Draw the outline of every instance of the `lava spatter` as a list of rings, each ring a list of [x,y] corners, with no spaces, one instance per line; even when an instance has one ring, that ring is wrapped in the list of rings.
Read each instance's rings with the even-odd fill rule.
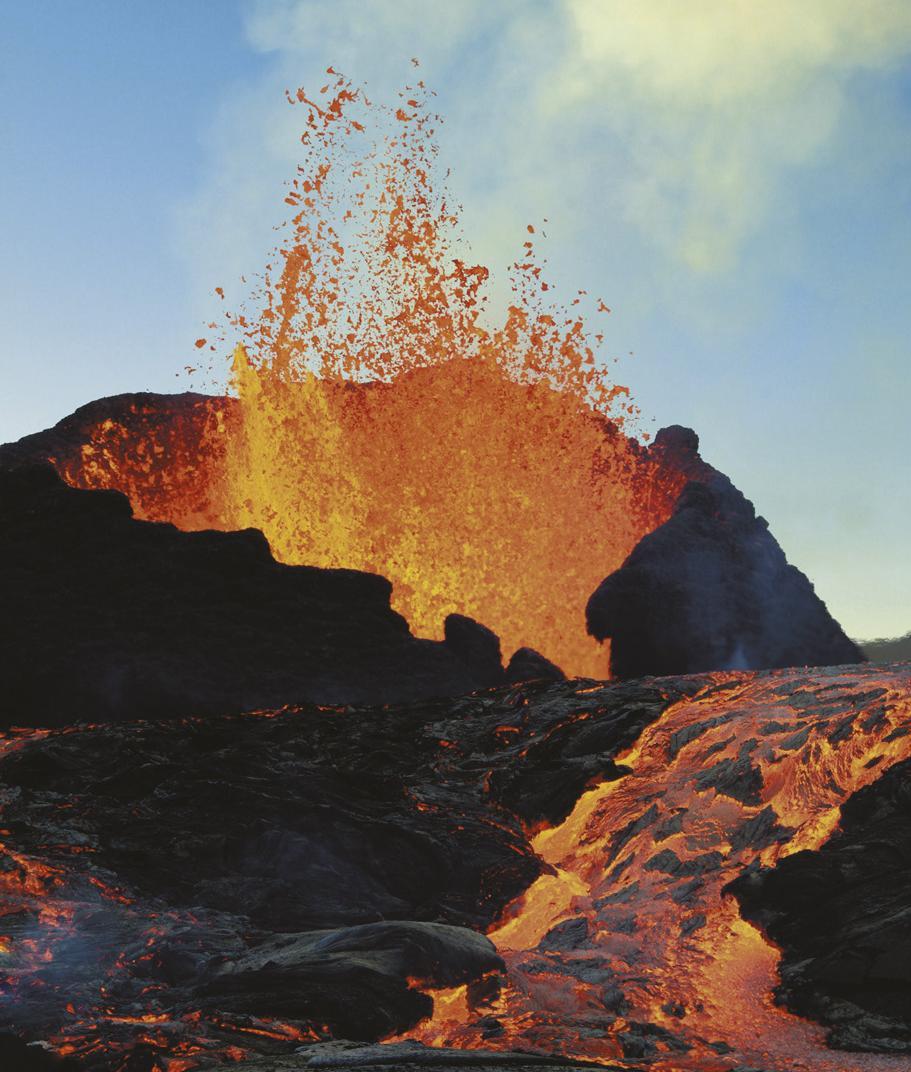
[[[302,159],[283,196],[292,211],[268,266],[242,308],[230,310],[220,344],[239,341],[232,358],[233,397],[181,401],[172,422],[162,422],[140,404],[122,420],[106,418],[87,428],[79,457],[55,459],[65,479],[80,486],[124,490],[141,518],[170,521],[183,528],[261,528],[282,562],[377,571],[393,580],[393,603],[419,635],[439,639],[448,613],[467,614],[498,632],[506,655],[523,646],[535,647],[569,673],[607,677],[608,653],[586,634],[580,610],[602,577],[619,566],[641,537],[666,520],[686,478],[626,436],[635,407],[597,354],[603,331],[588,324],[607,310],[579,295],[563,307],[552,301],[533,234],[527,234],[511,270],[512,296],[499,323],[486,305],[487,267],[469,264],[454,205],[436,163],[440,119],[423,82],[408,87],[391,107],[369,101],[362,91],[332,71],[320,92],[291,92],[289,100],[302,116]]]

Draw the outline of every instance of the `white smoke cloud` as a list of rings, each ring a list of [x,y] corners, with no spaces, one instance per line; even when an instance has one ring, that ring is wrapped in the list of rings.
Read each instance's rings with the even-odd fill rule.
[[[574,28],[574,47],[566,58],[554,107],[602,111],[603,124],[619,132],[629,147],[632,167],[626,178],[623,199],[629,219],[659,245],[693,269],[725,269],[734,260],[744,239],[761,223],[775,189],[790,169],[811,161],[835,130],[850,81],[860,72],[888,67],[911,51],[911,6],[901,0],[763,0],[687,0],[651,0],[637,5],[613,0],[567,0],[566,10]]]
[[[210,181],[181,213],[180,227],[211,273],[235,275],[261,262],[264,220],[275,217],[276,191],[294,156],[297,117],[282,108],[281,89],[319,78],[330,63],[381,96],[391,94],[411,76],[410,57],[420,56],[423,77],[439,92],[447,119],[443,156],[456,167],[455,186],[465,203],[466,222],[481,255],[503,265],[514,255],[524,221],[550,214],[566,239],[591,227],[585,207],[597,199],[615,213],[609,240],[625,246],[624,226],[658,256],[697,273],[730,269],[794,170],[812,161],[836,131],[852,78],[889,67],[911,52],[911,5],[904,0],[667,0],[558,0],[548,3],[462,1],[431,6],[420,0],[272,0],[251,5],[246,21],[250,45],[271,59],[266,77],[228,101],[213,134],[213,170]]]

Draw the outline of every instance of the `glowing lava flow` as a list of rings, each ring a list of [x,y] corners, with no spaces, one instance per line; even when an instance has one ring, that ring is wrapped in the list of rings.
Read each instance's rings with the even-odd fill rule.
[[[228,1016],[191,1009],[173,1010],[170,972],[176,946],[188,952],[206,944],[208,930],[219,931],[218,914],[172,910],[159,902],[141,900],[98,876],[117,878],[93,865],[94,846],[77,829],[66,827],[68,803],[61,799],[60,843],[45,847],[54,854],[55,864],[46,863],[37,855],[18,852],[3,839],[0,848],[0,1030],[39,1036],[57,1055],[78,1057],[81,1067],[132,1072],[183,1072],[207,1064],[240,1061],[251,1052],[237,1042],[266,1039],[283,1046],[319,1040],[318,1025],[243,1015]],[[0,735],[0,759],[41,738],[93,732],[92,725],[70,730],[12,730]],[[0,784],[0,813],[10,791]],[[59,1026],[48,1034],[48,1021]]]
[[[445,615],[455,611],[475,617],[499,633],[506,657],[519,646],[534,646],[570,673],[607,677],[607,653],[585,634],[582,609],[592,591],[669,512],[686,478],[621,431],[636,409],[594,355],[602,336],[586,327],[582,292],[565,308],[550,304],[531,232],[512,271],[513,295],[501,326],[491,327],[484,290],[488,272],[459,258],[456,214],[434,178],[437,117],[422,82],[407,88],[398,107],[382,108],[330,71],[331,82],[311,97],[301,90],[288,99],[306,113],[302,161],[284,199],[294,211],[248,311],[228,314],[232,335],[243,340],[234,353],[232,382],[238,398],[198,400],[171,423],[153,420],[139,403],[125,420],[105,419],[89,431],[78,457],[55,459],[65,478],[84,487],[114,487],[128,493],[139,516],[192,528],[260,528],[281,561],[382,572],[394,582],[394,605],[420,635],[440,638]]]
[[[646,731],[624,759],[631,773],[585,793],[563,824],[538,834],[534,847],[553,868],[508,909],[500,926],[490,934],[509,967],[503,984],[438,993],[434,1017],[409,1035],[431,1044],[473,1048],[529,1048],[591,1058],[650,1057],[661,1070],[722,1070],[741,1064],[777,1069],[837,1072],[907,1068],[907,1059],[835,1053],[825,1048],[822,1029],[795,1018],[772,1003],[778,954],[740,914],[723,887],[756,861],[768,866],[784,855],[821,846],[838,823],[840,804],[895,762],[911,755],[909,672],[877,668],[816,672],[812,680],[792,671],[761,675],[721,675],[697,697],[674,706]]]

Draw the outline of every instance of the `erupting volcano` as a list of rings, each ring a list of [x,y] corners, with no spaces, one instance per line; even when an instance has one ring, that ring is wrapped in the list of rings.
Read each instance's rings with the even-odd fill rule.
[[[230,394],[126,395],[91,402],[55,427],[0,450],[0,567],[7,597],[0,636],[0,1031],[17,1067],[43,1069],[64,1056],[83,1072],[174,1072],[231,1067],[252,1072],[309,1067],[597,1065],[658,1072],[899,1072],[911,1055],[910,878],[911,674],[907,665],[869,667],[740,492],[699,456],[696,433],[673,426],[646,445],[633,438],[637,408],[595,355],[603,335],[586,324],[609,310],[580,292],[566,308],[552,302],[530,225],[501,324],[488,306],[486,268],[471,265],[436,160],[439,119],[420,80],[385,108],[331,69],[320,91],[287,94],[302,118],[302,159],[285,192],[290,216],[261,282],[196,345],[215,357],[231,350]]]
[[[261,529],[280,561],[379,572],[393,581],[393,605],[424,636],[440,637],[447,613],[465,613],[497,631],[507,651],[532,645],[569,673],[606,675],[607,659],[584,629],[578,611],[605,573],[619,566],[641,537],[666,519],[686,478],[622,433],[636,409],[594,353],[603,335],[586,327],[585,308],[603,318],[607,308],[580,293],[566,309],[550,303],[532,225],[512,271],[512,295],[502,325],[486,313],[488,269],[461,261],[457,216],[435,167],[437,117],[423,82],[407,87],[396,107],[384,108],[330,70],[330,83],[310,97],[301,89],[288,100],[304,113],[303,158],[284,198],[293,211],[260,285],[214,338],[239,337],[231,374],[236,397],[204,399],[155,428],[141,400],[124,413],[105,414],[68,453],[52,458],[69,483],[88,488],[115,488],[128,494],[138,517],[173,522],[182,528]]]

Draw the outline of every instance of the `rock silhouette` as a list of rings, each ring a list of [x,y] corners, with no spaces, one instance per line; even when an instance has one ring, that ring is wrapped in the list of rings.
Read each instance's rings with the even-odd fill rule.
[[[599,640],[611,639],[611,675],[622,678],[700,672],[715,669],[753,669],[835,665],[863,661],[864,656],[833,619],[806,576],[789,563],[763,518],[757,516],[751,503],[721,474],[705,474],[685,486],[670,520],[642,539],[618,571],[607,577],[591,596],[586,611],[588,631]]]
[[[169,524],[134,521],[128,500],[118,492],[77,490],[65,485],[50,466],[22,466],[0,471],[0,720],[0,724],[37,725],[238,711],[298,701],[382,703],[431,696],[464,694],[504,679],[501,665],[493,660],[494,635],[479,662],[468,645],[416,639],[390,606],[391,584],[380,576],[352,571],[277,564],[259,531],[183,533]]]
[[[863,654],[843,633],[802,573],[789,565],[767,525],[731,482],[700,457],[698,435],[691,429],[676,424],[659,430],[648,449],[636,448],[649,464],[656,487],[684,476],[689,480],[672,518],[643,538],[620,569],[605,580],[591,597],[586,612],[589,632],[600,640],[611,639],[611,674],[619,677],[696,672],[713,669],[830,665],[863,660]],[[50,461],[77,484],[100,460],[91,445],[100,428],[115,447],[119,428],[132,444],[156,443],[158,448],[131,494],[157,502],[163,487],[196,505],[195,523],[203,529],[215,525],[216,512],[206,498],[212,489],[199,479],[198,460],[205,453],[213,486],[217,486],[224,459],[218,454],[223,437],[211,434],[213,423],[230,425],[237,420],[237,402],[234,398],[187,393],[170,396],[143,392],[99,399],[81,407],[51,428],[0,447],[0,467]],[[485,643],[479,630],[455,621],[446,627],[452,654],[470,666],[467,675],[448,666],[439,676],[438,693],[454,693],[538,673],[555,678],[555,671],[518,653],[504,678],[496,635]],[[369,692],[352,680],[349,692],[325,693],[331,702],[350,697],[365,702],[433,694],[425,678],[424,684]],[[274,691],[264,702],[279,702]]]
[[[566,675],[559,667],[535,650],[527,647],[521,647],[514,652],[506,668],[506,678],[508,682],[513,683],[540,679],[557,681],[564,680]]]

